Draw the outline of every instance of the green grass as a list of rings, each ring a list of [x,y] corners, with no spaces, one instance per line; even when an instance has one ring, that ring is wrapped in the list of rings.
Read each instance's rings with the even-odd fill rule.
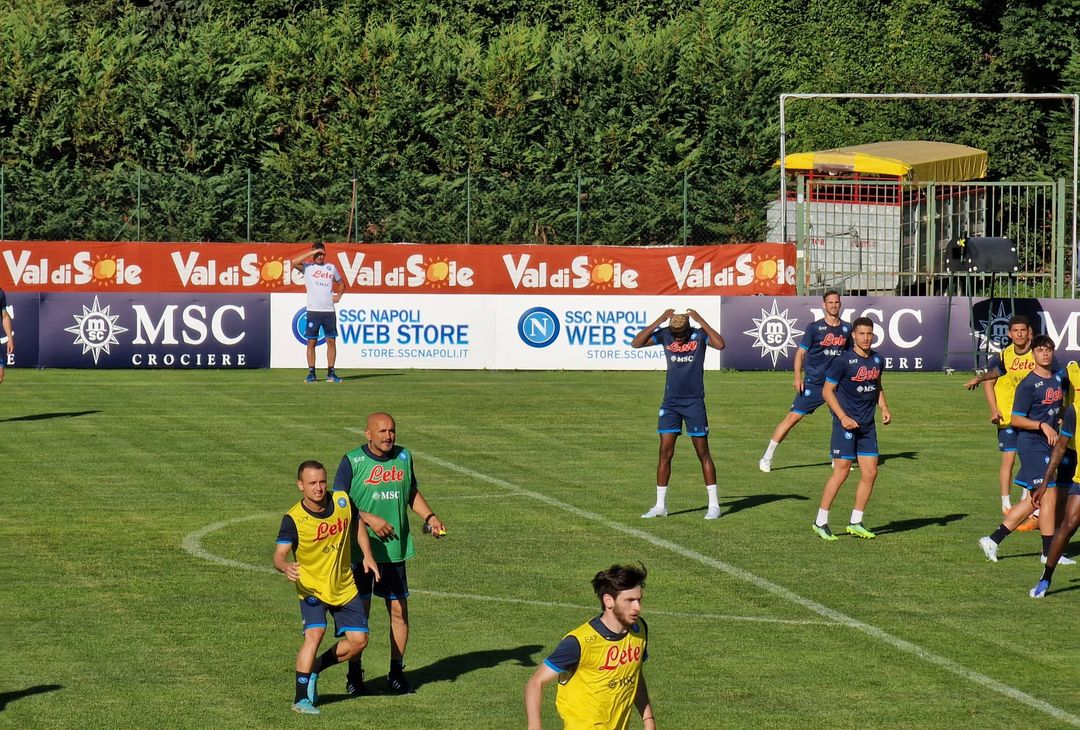
[[[884,463],[864,522],[880,537],[823,543],[808,530],[828,471],[829,417],[820,412],[800,425],[779,449],[771,475],[757,472],[757,459],[790,402],[789,373],[707,373],[708,403],[725,517],[707,524],[699,467],[688,443],[679,442],[669,497],[671,518],[640,521],[653,496],[660,373],[356,372],[340,386],[303,384],[301,371],[10,371],[0,390],[0,452],[3,456],[0,592],[0,726],[62,728],[284,727],[522,728],[522,684],[563,634],[595,613],[591,574],[616,561],[643,561],[649,570],[644,613],[652,630],[646,673],[661,728],[951,727],[1066,727],[1080,715],[1080,569],[1061,567],[1049,597],[1037,603],[1026,596],[1040,574],[1038,536],[1016,533],[1003,544],[999,564],[986,563],[975,542],[1000,522],[996,483],[998,457],[982,394],[964,392],[960,375],[890,374],[884,380],[896,422],[879,430]],[[442,542],[423,537],[410,567],[412,630],[406,668],[421,687],[413,697],[377,696],[343,701],[343,670],[330,668],[319,684],[326,703],[318,720],[289,713],[300,616],[290,584],[268,570],[279,518],[298,497],[293,476],[300,460],[318,458],[334,469],[343,452],[359,443],[365,414],[383,408],[397,416],[399,442],[416,451],[420,484],[450,531]],[[377,609],[365,662],[372,687],[381,687],[388,656],[386,615]],[[184,551],[185,535],[234,519],[201,539],[204,551],[256,569],[216,564]],[[1051,714],[986,686],[972,672],[1049,704]],[[847,484],[833,509],[833,529],[842,532],[855,485]],[[545,723],[558,728],[552,687],[545,696]]]

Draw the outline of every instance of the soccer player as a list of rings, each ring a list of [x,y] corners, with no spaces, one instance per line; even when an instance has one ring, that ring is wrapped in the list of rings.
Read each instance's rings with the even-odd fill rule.
[[[703,376],[706,345],[722,351],[726,341],[694,309],[688,309],[686,314],[676,314],[669,308],[656,320],[641,330],[630,343],[634,349],[652,345],[662,345],[665,350],[667,370],[664,396],[659,412],[657,429],[660,441],[656,481],[656,503],[642,518],[667,517],[666,493],[670,477],[672,460],[677,437],[681,434],[684,421],[701,466],[708,496],[708,507],[704,519],[712,520],[720,517],[715,468],[708,445],[708,422],[704,397],[704,380]],[[691,327],[691,319],[699,324],[700,328]],[[659,327],[665,321],[669,322],[667,327]]]
[[[1016,458],[1018,431],[1011,424],[1012,403],[1017,386],[1035,366],[1031,348],[1032,332],[1028,318],[1022,315],[1015,315],[1009,321],[1008,335],[1011,343],[991,358],[986,371],[965,382],[964,387],[973,391],[981,382],[990,412],[990,420],[997,428],[998,446],[1001,456],[999,479],[1002,513],[1006,514],[1011,507],[1010,491]],[[1024,531],[1036,528],[1037,521],[1030,519],[1017,528]]]
[[[1038,522],[1043,544],[1041,558],[1042,563],[1047,563],[1047,553],[1054,536],[1057,495],[1056,482],[1045,482],[1047,465],[1052,450],[1058,439],[1057,427],[1061,412],[1067,375],[1064,371],[1053,372],[1055,346],[1051,338],[1045,335],[1038,335],[1031,340],[1035,367],[1021,382],[1014,395],[1011,422],[1018,431],[1017,448],[1020,464],[1015,480],[1016,484],[1031,492],[1043,487],[1051,491],[1041,504]],[[1010,509],[999,526],[991,535],[979,538],[978,543],[988,561],[996,562],[999,544],[1034,511],[1035,505],[1030,498],[1020,501]],[[1061,558],[1060,564],[1072,564],[1067,558]]]
[[[1055,568],[1062,559],[1066,546],[1080,525],[1080,485],[1075,480],[1077,457],[1074,441],[1076,434],[1076,387],[1080,382],[1080,367],[1073,361],[1069,366],[1069,378],[1072,385],[1074,402],[1067,407],[1063,416],[1058,439],[1053,448],[1044,475],[1044,484],[1031,493],[1031,500],[1036,506],[1040,504],[1047,485],[1055,475],[1059,489],[1067,489],[1067,500],[1064,506],[1064,518],[1058,527],[1046,556],[1045,564],[1041,578],[1028,594],[1033,598],[1043,598],[1050,586]]]
[[[858,460],[860,476],[855,495],[854,506],[846,532],[861,538],[872,539],[877,536],[862,524],[864,511],[875,485],[879,456],[875,418],[875,406],[880,407],[883,425],[889,424],[892,418],[881,383],[883,360],[871,349],[874,333],[873,321],[866,317],[859,317],[852,322],[852,347],[843,355],[833,359],[826,372],[822,395],[833,414],[833,426],[830,446],[833,471],[824,488],[816,520],[812,525],[813,532],[826,541],[838,540],[828,525],[829,510],[839,490],[848,477],[854,461]]]
[[[337,325],[335,307],[345,290],[344,281],[334,264],[325,262],[326,254],[324,243],[316,242],[310,251],[306,251],[293,258],[290,263],[295,267],[302,264],[307,295],[306,316],[307,363],[309,370],[305,380],[309,383],[317,381],[315,369],[316,355],[316,344],[321,330],[326,339],[327,349],[327,382],[340,383],[342,379],[335,373]]]
[[[366,443],[344,455],[335,474],[334,490],[348,494],[368,527],[374,559],[379,563],[381,577],[356,569],[355,574],[360,595],[368,612],[373,594],[384,600],[390,621],[390,668],[386,679],[388,688],[399,694],[411,693],[413,689],[404,674],[404,655],[409,636],[407,562],[415,553],[408,517],[408,508],[416,513],[436,538],[446,535],[446,527],[430,507],[418,486],[411,452],[396,444],[396,422],[389,413],[375,412],[368,417],[365,431]],[[353,695],[365,694],[361,657],[357,656],[350,664],[345,691]]]
[[[629,727],[632,705],[640,713],[645,730],[655,730],[656,723],[641,665],[647,660],[647,624],[639,617],[646,574],[644,567],[614,565],[592,578],[592,586],[601,603],[601,614],[567,634],[555,649],[530,677],[525,686],[525,707],[529,730],[540,730],[543,687],[558,679],[556,706],[567,730],[602,728],[624,730]]]
[[[830,362],[845,352],[851,327],[840,318],[841,298],[838,292],[830,290],[822,298],[825,316],[809,325],[796,352],[793,365],[795,397],[789,412],[775,428],[765,452],[759,461],[759,469],[766,473],[770,472],[775,450],[791,430],[807,415],[811,414],[824,403],[821,393],[826,370]]]
[[[6,339],[6,353],[0,359],[0,383],[4,381],[5,368],[8,359],[14,352],[14,337],[11,317],[7,310],[7,302],[6,295],[3,289],[0,289],[0,320]]]
[[[327,490],[327,473],[321,462],[310,460],[302,463],[297,470],[297,486],[303,498],[282,517],[273,560],[274,567],[296,585],[304,627],[304,640],[296,659],[295,699],[292,709],[300,714],[319,714],[316,682],[319,674],[329,667],[358,655],[368,643],[367,611],[357,592],[353,576],[351,544],[354,535],[362,554],[362,569],[378,579],[378,567],[372,556],[366,530],[357,518],[357,512],[345,495],[330,495]],[[316,659],[316,654],[326,629],[327,611],[335,618],[335,637],[344,637]],[[289,551],[294,553],[295,562],[287,562]]]

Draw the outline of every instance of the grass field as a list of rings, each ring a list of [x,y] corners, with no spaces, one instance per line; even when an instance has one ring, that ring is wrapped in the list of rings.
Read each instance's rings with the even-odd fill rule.
[[[865,522],[880,538],[823,543],[808,530],[828,469],[829,418],[820,412],[794,430],[765,476],[755,466],[772,428],[791,402],[788,373],[707,373],[708,401],[724,518],[704,522],[705,495],[693,449],[680,440],[669,497],[670,518],[645,522],[638,517],[653,501],[656,410],[664,383],[662,373],[349,372],[343,385],[304,385],[301,371],[11,371],[0,389],[0,446],[4,474],[0,534],[9,552],[1,564],[0,726],[24,728],[248,728],[315,727],[494,729],[523,727],[522,684],[563,634],[597,612],[588,582],[594,572],[617,561],[643,561],[649,571],[643,614],[650,624],[650,659],[645,670],[661,728],[924,728],[1069,727],[1080,725],[1080,570],[1062,566],[1045,601],[1026,596],[1040,574],[1038,536],[1016,533],[1003,544],[999,564],[986,563],[975,542],[999,523],[994,436],[981,395],[962,390],[962,374],[887,374],[885,383],[895,422],[879,431],[884,462]],[[418,694],[346,699],[341,667],[322,675],[322,717],[300,717],[289,712],[300,619],[291,585],[269,567],[280,515],[296,501],[295,466],[310,457],[335,467],[344,451],[360,443],[364,416],[382,408],[397,416],[399,442],[415,451],[420,485],[450,530],[446,540],[421,539],[410,567],[412,632],[406,664]],[[365,663],[372,688],[381,688],[388,656],[386,615],[376,609]],[[834,529],[846,520],[855,486],[847,484],[833,509]],[[545,697],[545,725],[559,728],[551,687]]]

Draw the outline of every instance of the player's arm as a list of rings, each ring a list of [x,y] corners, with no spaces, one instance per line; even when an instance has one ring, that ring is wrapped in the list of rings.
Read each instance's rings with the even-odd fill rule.
[[[652,344],[651,339],[657,328],[674,314],[674,310],[669,308],[652,323],[643,328],[634,338],[631,342],[631,347],[637,349]]]
[[[445,526],[431,508],[423,495],[414,483],[413,487],[410,492],[410,508],[423,520],[425,525],[430,527],[434,536],[441,537],[446,531]]]
[[[1032,431],[1038,431],[1046,438],[1049,445],[1054,446],[1058,439],[1057,431],[1048,423],[1035,420],[1030,418],[1022,413],[1013,410],[1011,418],[1011,424],[1016,428]]]
[[[996,425],[1000,424],[1003,419],[1000,409],[997,402],[995,385],[996,379],[983,381],[983,387],[984,395],[988,405],[990,413],[990,422]]]
[[[525,684],[524,698],[526,715],[529,730],[542,730],[541,713],[543,688],[557,678],[559,674],[546,663],[541,663]]]
[[[370,539],[366,525],[360,516],[360,513],[355,504],[351,504],[351,509],[356,527],[356,540],[362,554],[362,559],[361,563],[365,573],[373,573],[375,580],[380,581],[381,575],[377,563],[373,556],[372,552]]]
[[[298,542],[298,534],[294,520],[290,515],[286,514],[282,519],[273,557],[273,562],[275,569],[282,573],[291,581],[295,582],[299,576],[299,563],[288,562],[287,557],[290,550],[294,551]]]
[[[708,345],[718,350],[724,349],[726,345],[724,338],[694,309],[688,308],[687,313],[700,327],[704,331],[708,337]]]
[[[640,675],[637,689],[634,700],[634,704],[642,717],[645,730],[655,730],[656,724],[654,713],[650,700],[644,675]]]
[[[969,390],[974,390],[981,383],[990,383],[991,387],[998,378],[1005,373],[1004,363],[999,354],[995,354],[991,358],[986,370],[977,374],[971,379],[964,383],[964,387]]]
[[[10,316],[4,307],[1,318],[2,320],[2,326],[7,339],[7,343],[6,348],[9,355],[14,352],[13,328]]]
[[[341,298],[345,292],[345,282],[335,266],[334,274],[334,278],[332,286],[332,299],[334,303],[337,303]]]
[[[801,392],[804,388],[804,365],[808,350],[801,346],[796,351],[793,363],[794,386],[795,392]]]
[[[299,254],[298,254],[290,259],[290,264],[295,267],[312,258],[313,249],[309,248]]]
[[[892,419],[891,412],[887,404],[885,392],[879,378],[879,394],[877,404],[882,414],[882,424],[885,425],[890,424]]]
[[[837,381],[827,378],[823,386],[822,393],[823,399],[840,422],[842,427],[848,430],[852,430],[858,427],[858,423],[847,415],[840,404],[836,395]]]

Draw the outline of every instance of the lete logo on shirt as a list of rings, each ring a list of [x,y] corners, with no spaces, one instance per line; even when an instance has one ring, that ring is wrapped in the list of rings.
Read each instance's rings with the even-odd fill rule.
[[[368,477],[364,480],[363,484],[376,485],[392,482],[401,482],[404,480],[405,472],[393,465],[390,469],[386,469],[380,465],[375,465],[372,469]]]

